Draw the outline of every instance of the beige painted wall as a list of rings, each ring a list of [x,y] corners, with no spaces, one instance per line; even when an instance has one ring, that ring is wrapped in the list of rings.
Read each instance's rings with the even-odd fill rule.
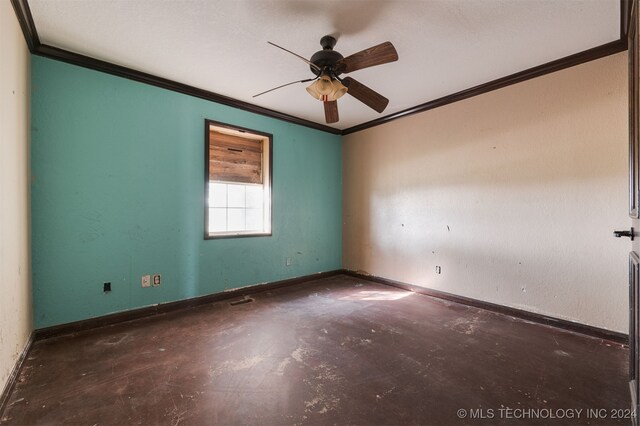
[[[30,56],[10,1],[0,1],[0,392],[24,347],[32,328],[31,295],[29,248],[29,165],[28,154],[30,78]]]
[[[629,228],[627,203],[627,56],[624,52],[347,136],[343,139],[343,263],[346,268],[477,299],[546,314],[617,331],[627,332],[627,259],[630,241],[612,238],[612,230]],[[435,274],[436,265],[442,266],[442,275]]]

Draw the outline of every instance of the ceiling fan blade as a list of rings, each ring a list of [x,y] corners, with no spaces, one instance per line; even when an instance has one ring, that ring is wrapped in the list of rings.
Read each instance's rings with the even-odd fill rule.
[[[347,93],[354,97],[379,113],[382,113],[388,104],[389,100],[373,90],[350,77],[343,78],[342,82],[348,89]]]
[[[252,96],[254,98],[270,92],[286,86],[298,83],[302,83],[312,81],[316,79],[317,78],[309,78],[311,79],[306,79],[292,82],[278,86],[276,87],[257,94]]]
[[[317,70],[317,71],[321,71],[321,68],[316,65],[305,58],[287,49],[268,41],[267,43],[268,43],[291,54],[297,57],[302,60],[313,68]]]
[[[323,101],[324,107],[326,123],[330,124],[338,122],[339,120],[337,101]]]
[[[395,48],[391,42],[385,42],[380,44],[353,54],[344,58],[337,63],[337,69],[342,72],[347,73],[366,68],[391,62],[398,60],[398,55]]]

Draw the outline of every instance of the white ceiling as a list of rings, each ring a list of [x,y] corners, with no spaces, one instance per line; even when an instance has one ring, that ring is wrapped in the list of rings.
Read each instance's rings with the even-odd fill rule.
[[[324,116],[322,104],[306,93],[304,84],[293,85],[256,98],[252,95],[287,82],[312,77],[307,65],[295,57],[267,44],[269,40],[308,58],[320,48],[319,41],[324,34],[338,35],[336,50],[346,56],[384,41],[392,41],[398,52],[400,61],[354,72],[349,75],[391,99],[387,109],[380,115],[348,95],[339,100],[340,121],[332,127],[343,129],[554,60],[619,39],[620,0],[232,0],[28,0],[41,42],[159,76],[323,124]]]

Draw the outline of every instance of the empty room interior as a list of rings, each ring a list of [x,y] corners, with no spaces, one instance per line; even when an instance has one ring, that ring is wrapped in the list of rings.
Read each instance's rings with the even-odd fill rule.
[[[634,230],[640,228],[640,46],[637,0],[164,0],[0,0],[0,425],[588,425],[637,424],[640,245]]]

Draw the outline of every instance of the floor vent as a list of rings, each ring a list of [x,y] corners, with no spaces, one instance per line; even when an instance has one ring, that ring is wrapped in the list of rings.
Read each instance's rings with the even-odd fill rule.
[[[232,306],[249,303],[254,301],[254,299],[252,298],[244,298],[244,299],[233,301],[229,303]]]

